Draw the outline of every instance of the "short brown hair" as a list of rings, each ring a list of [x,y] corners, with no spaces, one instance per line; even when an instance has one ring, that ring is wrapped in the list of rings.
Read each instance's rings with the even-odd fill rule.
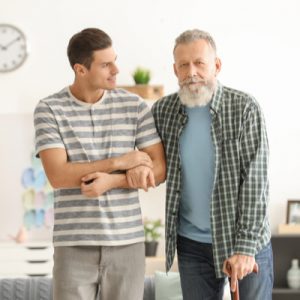
[[[89,69],[93,60],[93,51],[100,50],[108,48],[112,46],[112,41],[110,37],[103,31],[99,29],[95,28],[87,28],[75,34],[70,40],[68,45],[67,52],[70,64],[72,68],[77,63],[84,65],[88,69]]]

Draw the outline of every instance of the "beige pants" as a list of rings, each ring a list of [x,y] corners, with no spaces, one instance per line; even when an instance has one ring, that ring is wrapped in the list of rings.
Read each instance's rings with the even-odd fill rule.
[[[144,287],[145,257],[144,243],[137,243],[132,245],[120,246],[85,246],[63,247],[55,247],[54,252],[53,285],[53,300],[93,300],[97,299],[106,300],[142,300]]]

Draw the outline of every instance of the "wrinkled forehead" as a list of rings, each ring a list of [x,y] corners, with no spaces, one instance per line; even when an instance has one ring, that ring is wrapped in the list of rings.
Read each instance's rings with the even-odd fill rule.
[[[185,43],[179,43],[174,50],[174,61],[177,62],[181,60],[187,60],[204,59],[215,58],[216,54],[215,51],[211,45],[204,39],[199,39],[197,40]]]

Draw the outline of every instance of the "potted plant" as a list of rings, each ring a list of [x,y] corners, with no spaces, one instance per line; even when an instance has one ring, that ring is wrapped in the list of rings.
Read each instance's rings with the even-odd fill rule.
[[[150,100],[156,100],[162,97],[163,97],[163,86],[161,85],[149,85],[149,83],[151,79],[151,72],[149,69],[142,67],[137,67],[132,74],[132,77],[135,83],[135,85],[127,86],[120,86],[120,87],[125,89],[140,96],[142,98]]]
[[[145,255],[148,256],[156,256],[157,249],[158,245],[158,240],[161,236],[161,234],[160,230],[163,226],[163,225],[160,219],[153,220],[147,219],[145,219],[144,222],[145,242]]]
[[[133,78],[135,82],[136,85],[142,84],[147,85],[149,82],[151,78],[151,74],[149,69],[144,68],[140,67],[137,67],[133,73]]]

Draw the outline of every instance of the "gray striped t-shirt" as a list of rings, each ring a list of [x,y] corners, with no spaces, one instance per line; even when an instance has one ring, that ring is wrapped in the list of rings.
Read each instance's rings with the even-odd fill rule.
[[[34,119],[36,138],[36,154],[43,150],[53,148],[65,148],[69,162],[87,162],[119,156],[137,148],[141,149],[159,143],[160,139],[156,131],[152,114],[146,103],[137,96],[121,89],[115,89],[111,91],[106,91],[101,100],[93,104],[89,104],[78,100],[71,93],[68,86],[59,92],[40,101],[37,106],[34,113]],[[82,195],[80,188],[54,189],[54,231],[53,236],[54,246],[91,245],[124,245],[144,241],[144,236],[139,199],[137,190],[121,189],[113,189],[97,198],[88,198]]]

